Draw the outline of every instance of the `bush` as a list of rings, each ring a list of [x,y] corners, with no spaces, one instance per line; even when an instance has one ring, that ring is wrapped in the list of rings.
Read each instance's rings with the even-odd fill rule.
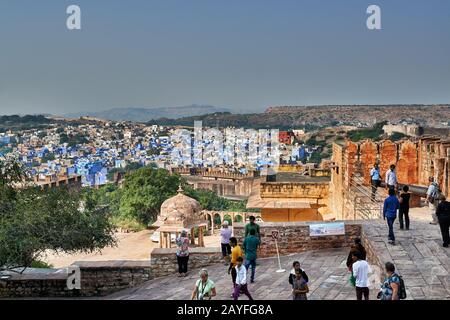
[[[32,268],[36,268],[49,269],[53,268],[53,265],[46,263],[47,262],[36,260],[38,261],[33,261],[30,266]]]
[[[133,232],[138,232],[146,229],[147,227],[146,225],[140,222],[133,218],[128,217],[116,216],[112,216],[110,222],[117,228],[124,229]]]

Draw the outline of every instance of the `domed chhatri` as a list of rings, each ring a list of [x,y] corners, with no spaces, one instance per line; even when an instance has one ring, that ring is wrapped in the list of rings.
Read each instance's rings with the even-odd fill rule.
[[[160,248],[171,248],[171,234],[175,233],[177,237],[182,230],[190,229],[191,244],[195,244],[194,228],[199,228],[198,237],[198,245],[204,248],[203,231],[208,225],[201,207],[198,201],[183,194],[183,190],[180,185],[178,190],[178,194],[168,199],[161,204],[161,209],[156,222],[152,225],[160,228],[156,230],[160,232]]]
[[[178,190],[178,194],[170,198],[163,202],[161,206],[160,214],[157,219],[155,225],[160,226],[177,226],[186,228],[190,226],[195,224],[204,222],[205,218],[200,205],[198,201],[183,194],[183,191],[181,187]]]

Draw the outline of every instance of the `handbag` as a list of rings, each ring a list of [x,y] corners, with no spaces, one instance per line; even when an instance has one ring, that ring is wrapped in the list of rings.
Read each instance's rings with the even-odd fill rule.
[[[356,279],[353,274],[352,272],[349,279],[350,284],[355,287],[356,285]]]

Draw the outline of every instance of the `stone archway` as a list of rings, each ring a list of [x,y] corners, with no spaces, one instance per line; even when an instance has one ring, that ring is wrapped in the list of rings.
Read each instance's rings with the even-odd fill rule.
[[[233,221],[237,223],[241,223],[244,222],[244,218],[243,215],[236,213],[238,214],[234,214],[234,218]]]
[[[230,213],[230,214],[227,213],[223,215],[223,221],[228,221],[230,227],[231,225],[232,227],[233,222],[233,218],[232,215],[234,214]]]

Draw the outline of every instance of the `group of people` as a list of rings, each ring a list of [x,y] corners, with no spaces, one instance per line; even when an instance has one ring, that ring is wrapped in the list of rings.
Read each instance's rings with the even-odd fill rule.
[[[247,276],[248,270],[251,269],[250,278],[250,283],[254,283],[255,279],[258,249],[261,242],[260,237],[260,228],[256,221],[255,217],[251,216],[248,223],[245,227],[245,232],[242,246],[238,244],[237,238],[232,236],[232,232],[228,222],[224,221],[220,230],[222,254],[225,260],[229,260],[228,274],[231,275],[232,289],[231,297],[237,301],[241,295],[246,295],[250,301],[254,299],[249,291]],[[308,277],[306,273],[300,266],[299,261],[294,261],[292,270],[290,272],[288,281],[292,288],[292,300],[307,300],[308,286]],[[217,295],[214,282],[210,280],[206,268],[199,271],[199,278],[196,282],[191,298],[199,300],[210,299]],[[186,235],[182,235],[176,241],[179,248],[177,252],[177,259],[182,262],[189,260],[184,258],[180,259],[178,251],[181,253],[186,253],[184,246],[187,243],[183,240]],[[179,274],[185,274],[187,270],[179,261]]]
[[[350,282],[355,288],[357,301],[362,299],[369,300],[369,296],[370,292],[369,287],[369,275],[371,271],[370,267],[366,259],[366,251],[359,238],[356,238],[348,256],[347,261],[347,266],[350,273]],[[402,279],[395,271],[395,265],[391,262],[386,262],[385,267],[386,277],[377,295],[377,299],[384,300],[397,300],[406,298],[406,293]]]
[[[383,217],[387,222],[389,231],[388,234],[388,240],[390,244],[395,245],[394,223],[397,217],[397,210],[398,212],[400,230],[410,230],[410,223],[409,214],[411,194],[407,185],[403,185],[402,190],[398,193],[398,182],[395,170],[395,165],[391,165],[385,176],[385,185],[388,192],[388,197],[384,200],[383,209]],[[430,215],[432,220],[430,223],[434,225],[439,224],[443,240],[443,246],[448,247],[450,243],[450,204],[440,191],[439,186],[435,181],[433,177],[429,177],[429,184],[426,193],[426,201],[428,205]],[[381,186],[381,175],[379,170],[378,163],[374,165],[370,172],[372,189],[372,200],[375,200],[377,188]]]
[[[227,221],[223,222],[220,232],[221,240],[221,248],[224,259],[229,262],[228,272],[231,276],[232,286],[232,291],[231,296],[234,300],[238,300],[239,296],[243,294],[247,296],[249,300],[254,300],[248,289],[247,272],[251,268],[250,283],[254,283],[255,279],[257,254],[258,248],[260,244],[260,229],[255,217],[251,216],[248,223],[245,227],[245,234],[242,246],[239,245],[237,238],[232,236],[232,231]],[[210,299],[216,295],[215,283],[209,279],[207,269],[202,269],[199,274],[200,278],[195,285],[191,298],[199,300]],[[180,236],[176,241],[179,246],[179,251],[181,251],[180,245],[184,243]],[[186,269],[179,269],[181,275]]]
[[[260,243],[260,234],[259,225],[255,222],[255,218],[252,216],[249,223],[245,227],[245,236],[241,247],[238,243],[237,238],[232,236],[232,232],[227,222],[224,222],[220,231],[222,253],[224,258],[229,260],[228,273],[231,277],[232,287],[231,297],[237,301],[240,295],[246,295],[249,300],[254,300],[248,288],[247,272],[251,268],[250,283],[255,281],[257,254]],[[347,259],[347,267],[351,273],[350,282],[355,286],[357,300],[369,300],[369,279],[370,267],[366,260],[366,251],[359,238],[356,238]],[[380,300],[393,300],[402,299],[402,292],[404,292],[404,285],[400,277],[395,271],[395,266],[389,261],[385,266],[386,277],[377,296]],[[288,277],[288,282],[292,289],[292,300],[307,300],[309,277],[302,268],[299,261],[295,261]],[[192,299],[201,300],[210,299],[217,294],[214,282],[209,277],[207,269],[201,269],[191,296]],[[178,246],[177,253],[177,258],[179,266],[179,276],[185,276],[187,272],[187,265],[189,258],[189,239],[185,231],[175,240]]]

